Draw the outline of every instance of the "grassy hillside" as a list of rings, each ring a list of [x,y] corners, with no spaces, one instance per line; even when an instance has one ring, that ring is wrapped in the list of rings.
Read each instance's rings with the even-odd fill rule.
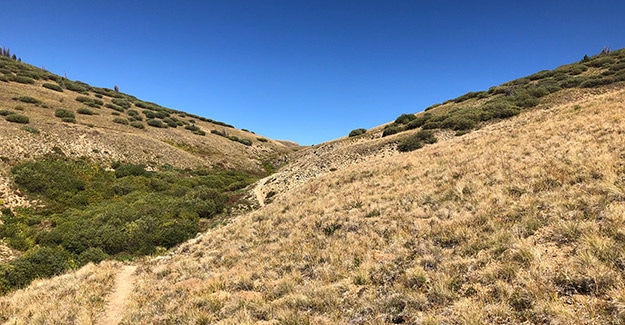
[[[401,121],[393,123],[401,132],[383,136],[385,125],[356,135],[298,151],[281,171],[258,182],[254,193],[265,206],[240,216],[229,224],[215,228],[161,256],[134,261],[137,270],[129,285],[133,288],[121,316],[123,324],[374,324],[595,323],[625,323],[625,158],[624,82],[613,80],[593,87],[567,87],[539,97],[535,106],[520,108],[515,115],[472,120],[490,100],[508,101],[504,92],[451,101],[428,110],[440,125],[429,129],[438,140],[425,142],[418,150],[400,152],[398,145],[423,131],[423,126],[407,129]],[[111,314],[107,301],[116,294],[113,278],[124,268],[120,262],[103,262],[97,267],[90,264],[72,274],[42,281],[0,298],[0,320],[12,323],[91,323]],[[620,50],[612,55],[588,59],[614,58],[584,71],[602,81],[620,60]],[[446,127],[445,119],[459,120],[459,116],[474,121],[472,128],[460,130]]]
[[[292,149],[283,144],[221,122],[163,107],[111,89],[95,87],[61,77],[11,58],[0,56],[0,189],[0,264],[0,282],[0,293],[26,286],[33,278],[50,276],[88,263],[110,258],[125,259],[165,250],[226,219],[238,210],[249,208],[253,203],[242,199],[247,193],[241,190],[255,180],[270,173]]]
[[[145,165],[156,168],[166,165],[182,168],[191,168],[213,166],[264,173],[263,164],[290,150],[281,143],[243,130],[237,130],[231,125],[177,110],[166,108],[111,89],[94,87],[81,82],[69,80],[33,66],[0,56],[0,140],[3,144],[0,148],[0,156],[5,163],[40,157],[52,152],[60,151],[72,158],[83,157],[109,163],[116,161]]]

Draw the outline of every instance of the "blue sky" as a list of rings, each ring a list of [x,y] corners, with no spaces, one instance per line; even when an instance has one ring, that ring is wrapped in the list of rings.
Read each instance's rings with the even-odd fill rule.
[[[584,54],[595,55],[606,45],[616,50],[625,47],[625,2],[621,1],[381,1],[301,0],[145,1],[26,0],[22,1],[3,1],[0,12],[0,46],[8,47],[26,62],[72,79],[107,88],[118,85],[122,91],[161,105],[218,120],[276,139],[292,140],[304,145],[315,144],[344,136],[354,128],[370,128],[392,120],[402,113],[418,112],[433,104],[537,72],[582,59]]]

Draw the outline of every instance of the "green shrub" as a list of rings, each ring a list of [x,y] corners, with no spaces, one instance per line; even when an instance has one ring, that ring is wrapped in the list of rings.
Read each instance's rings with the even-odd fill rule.
[[[415,150],[422,148],[426,144],[431,144],[437,142],[437,138],[434,135],[432,131],[428,130],[421,130],[415,134],[404,139],[398,146],[398,150],[401,152],[407,152]]]
[[[413,120],[408,123],[405,127],[406,130],[410,130],[415,129],[421,127],[428,121],[429,121],[432,116],[431,113],[425,113],[423,114],[418,116]]]
[[[79,254],[78,259],[78,265],[84,265],[90,262],[94,263],[98,263],[107,259],[110,256],[104,252],[101,247],[90,247]]]
[[[592,59],[586,63],[587,66],[599,68],[601,67],[605,67],[609,65],[613,64],[617,61],[612,57],[604,56],[602,57],[597,57],[593,59]]]
[[[76,99],[76,101],[80,102],[88,106],[98,108],[102,106],[104,104],[102,100],[96,99],[91,98],[86,96],[78,96]]]
[[[129,121],[127,119],[119,117],[117,117],[112,120],[115,123],[125,125],[129,125]]]
[[[459,130],[467,130],[472,129],[476,126],[477,122],[477,117],[470,115],[454,114],[456,115],[450,115],[443,121],[441,123],[440,127],[454,130],[458,131]]]
[[[131,126],[138,129],[143,129],[145,128],[144,124],[138,121],[132,121],[131,123],[130,121],[130,126]]]
[[[167,124],[168,126],[173,128],[177,128],[178,124],[177,124],[176,120],[170,117],[165,117],[163,120],[163,122]]]
[[[589,79],[585,77],[575,77],[573,78],[569,78],[564,80],[560,82],[560,86],[563,88],[573,88],[577,87],[582,83]]]
[[[128,110],[127,113],[129,116],[134,116],[132,117],[139,116],[139,112],[135,110]]]
[[[474,98],[482,98],[488,94],[488,93],[483,91],[480,91],[476,92],[470,92],[463,95],[453,100],[456,103],[460,103],[467,100]]]
[[[103,105],[106,107],[114,110],[120,112],[124,112],[125,110],[124,108],[117,105],[110,103],[105,104],[107,105]]]
[[[47,83],[44,83],[42,86],[49,89],[59,92],[63,92],[62,86],[61,88],[58,84]]]
[[[76,113],[84,115],[96,115],[96,113],[87,108],[84,108],[82,107],[77,109]]]
[[[130,164],[120,164],[115,167],[115,177],[120,178],[130,176],[151,176],[152,174],[146,170],[144,165]]]
[[[359,128],[351,131],[350,132],[348,136],[351,137],[353,137],[361,135],[366,133],[367,131],[367,130],[363,128]]]
[[[35,82],[35,80],[31,78],[23,76],[16,75],[11,78],[12,81],[24,84],[34,84]]]
[[[86,94],[89,89],[91,88],[88,84],[78,81],[71,81],[64,78],[63,78],[59,84],[60,84],[69,90],[84,94]]]
[[[494,101],[486,104],[481,107],[483,113],[480,117],[482,121],[485,121],[496,118],[508,118],[520,114],[520,109],[512,104],[504,101]]]
[[[132,107],[132,103],[124,99],[118,98],[114,98],[110,100],[112,103],[120,107],[126,108],[126,109],[130,108],[131,105]]]
[[[33,127],[27,126],[23,126],[21,129],[30,133],[35,134],[39,134],[40,132],[39,130]]]
[[[55,116],[59,118],[68,118],[75,119],[75,115],[73,111],[65,109],[56,109],[55,112]]]
[[[13,100],[15,100],[26,103],[36,104],[40,104],[43,102],[35,98],[28,96],[20,96],[18,97],[13,97]]]
[[[242,138],[237,140],[236,141],[247,146],[250,146],[254,143],[249,139]]]
[[[198,131],[201,129],[198,126],[194,125],[188,125],[184,127],[184,128],[193,132]],[[212,132],[210,133],[216,133],[214,132],[210,131]],[[214,130],[212,131],[217,131],[215,130]]]
[[[585,81],[579,85],[579,87],[584,88],[592,88],[610,84],[614,82],[614,79],[608,78],[598,78],[596,79],[592,79]]]
[[[404,130],[400,127],[393,125],[389,125],[384,128],[382,136],[384,137],[398,133]]]
[[[11,114],[7,116],[6,117],[5,119],[9,122],[17,123],[22,124],[27,124],[29,123],[29,119],[27,116],[19,114]]]
[[[265,138],[258,137],[257,140],[261,142],[268,142],[269,140]]]
[[[143,114],[145,115],[147,119],[153,119],[157,118],[157,117],[156,113],[150,110],[142,110]]]
[[[61,119],[63,122],[70,123],[76,123],[76,119],[71,117],[65,117]]]
[[[416,119],[416,116],[413,114],[402,114],[396,119],[394,123],[397,124],[406,124],[415,119]]]
[[[3,109],[4,110],[0,110],[0,116],[7,116],[13,114],[14,114],[14,112],[9,110]]]
[[[70,261],[71,255],[64,250],[60,249],[45,247],[41,247],[28,251],[17,259],[12,261],[7,265],[0,268],[0,292],[7,292],[12,289],[23,288],[36,278],[44,278],[58,275],[70,268]]]
[[[154,127],[161,128],[165,128],[166,126],[161,120],[153,119],[149,119],[146,121],[147,125]]]

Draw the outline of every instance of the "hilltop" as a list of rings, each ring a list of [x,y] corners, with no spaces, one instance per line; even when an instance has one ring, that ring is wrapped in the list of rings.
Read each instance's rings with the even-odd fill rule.
[[[130,264],[137,267],[127,284],[133,288],[118,316],[123,324],[185,323],[194,324],[325,324],[548,323],[625,323],[625,182],[624,84],[625,50],[600,55],[445,102],[418,114],[407,114],[374,129],[295,152],[281,169],[261,180],[250,190],[263,206],[238,216],[229,223],[209,230],[159,256],[137,259]],[[110,300],[117,292],[115,280],[129,270],[122,262],[105,261],[53,279],[37,281],[27,288],[0,298],[0,320],[12,323],[90,323],[111,315]]]

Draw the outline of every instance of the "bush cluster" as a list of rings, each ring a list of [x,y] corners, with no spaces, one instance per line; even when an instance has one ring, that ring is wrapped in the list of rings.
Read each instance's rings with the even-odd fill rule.
[[[363,128],[359,128],[351,131],[350,132],[348,136],[351,137],[353,137],[361,135],[366,133],[367,131],[367,130]]]
[[[228,135],[226,131],[219,131],[214,129],[210,131],[212,132],[210,133],[215,134],[221,136],[233,141],[238,142],[247,146],[251,146],[253,144],[252,140],[243,138],[240,138],[236,136],[230,135]]]
[[[5,117],[5,119],[9,122],[17,123],[22,124],[27,124],[29,123],[29,119],[27,116],[19,114],[10,114]]]
[[[408,137],[401,142],[398,146],[398,150],[401,152],[407,152],[415,150],[422,148],[425,144],[429,144],[436,143],[437,139],[431,130],[421,130],[415,134]]]
[[[96,108],[100,108],[104,103],[102,100],[98,99],[91,98],[86,96],[78,96],[76,99],[76,101],[80,102],[88,106]]]
[[[76,113],[84,115],[96,115],[97,113],[87,108],[81,107],[76,110]]]
[[[49,83],[45,83],[41,85],[45,88],[46,88],[59,92],[63,92],[63,88],[57,84]]]
[[[199,231],[200,219],[213,217],[223,211],[228,201],[228,192],[247,186],[255,179],[249,175],[241,172],[209,169],[182,171],[170,169],[162,172],[146,170],[145,166],[120,163],[115,163],[112,170],[83,161],[68,160],[60,155],[43,160],[20,163],[11,169],[15,184],[30,198],[43,202],[44,208],[22,210],[19,215],[5,214],[2,218],[4,225],[0,229],[0,238],[4,238],[11,247],[26,252],[20,258],[0,267],[0,294],[24,286],[35,278],[51,276],[62,272],[71,267],[79,267],[89,262],[97,262],[107,258],[123,258],[154,253],[159,247],[170,248],[194,236]]]
[[[17,96],[19,97],[14,97],[11,99],[26,103],[29,103],[37,105],[43,104],[41,103],[43,102],[38,99],[28,96]]]
[[[62,118],[70,118],[74,119],[75,118],[75,114],[73,111],[65,109],[56,109],[55,112],[55,117]]]

